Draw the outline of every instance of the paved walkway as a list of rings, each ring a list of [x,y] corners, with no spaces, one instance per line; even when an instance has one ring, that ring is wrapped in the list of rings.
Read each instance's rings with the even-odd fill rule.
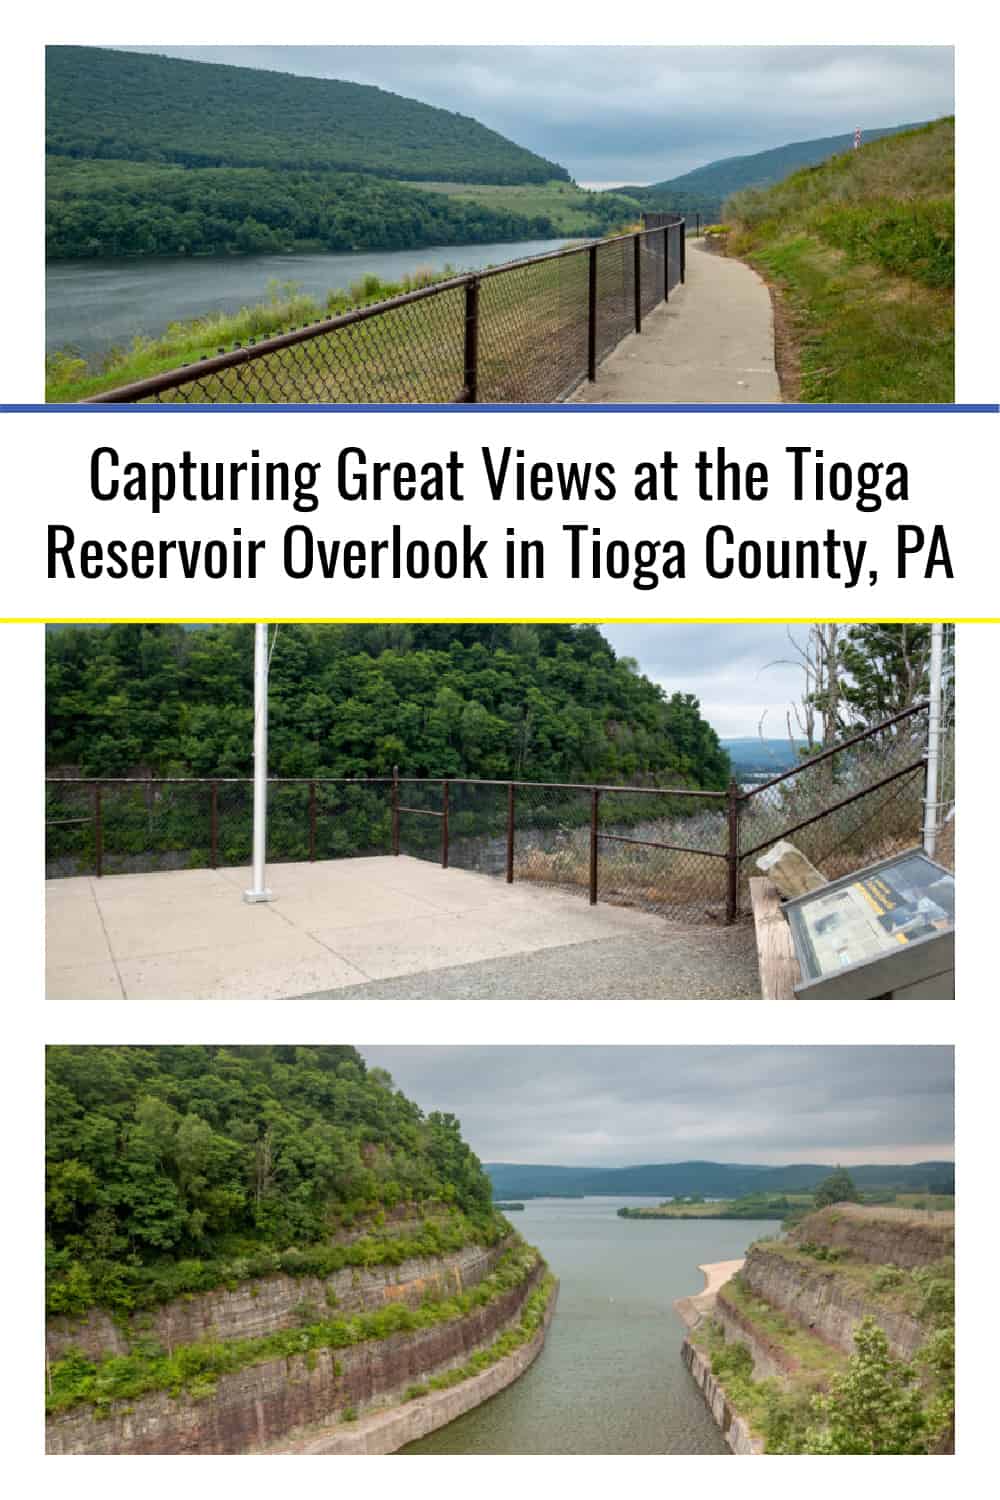
[[[509,886],[494,877],[439,866],[406,856],[274,865],[267,871],[275,900],[250,906],[241,900],[250,872],[239,868],[63,879],[47,881],[46,954],[49,999],[265,999],[391,995],[398,984],[413,998],[502,996],[506,998],[577,998],[588,991],[592,967],[602,974],[601,994],[629,998],[633,972],[677,997],[678,976],[690,975],[683,957],[685,933],[651,913],[603,904],[590,908],[582,897],[524,881]],[[714,985],[730,972],[719,960],[717,931],[698,929],[697,940],[704,945],[702,984]],[[448,975],[464,974],[456,987]]]
[[[643,333],[629,335],[599,367],[595,383],[586,382],[568,399],[576,403],[774,403],[782,401],[775,365],[773,318],[769,293],[763,281],[744,263],[703,250],[697,241],[687,241],[686,283],[643,320]]]

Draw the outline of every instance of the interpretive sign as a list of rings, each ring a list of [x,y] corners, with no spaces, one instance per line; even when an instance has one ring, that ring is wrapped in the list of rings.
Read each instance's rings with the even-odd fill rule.
[[[803,978],[794,991],[802,998],[879,998],[899,995],[908,998],[953,998],[954,988],[954,877],[917,848],[882,861],[787,902],[785,908]]]

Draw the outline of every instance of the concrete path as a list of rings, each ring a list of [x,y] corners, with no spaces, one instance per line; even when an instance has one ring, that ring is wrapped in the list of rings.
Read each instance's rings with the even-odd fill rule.
[[[46,994],[52,999],[264,999],[390,995],[397,982],[414,998],[434,998],[448,989],[450,971],[469,971],[453,993],[462,998],[579,998],[592,989],[593,952],[602,994],[628,999],[636,977],[635,998],[659,984],[658,992],[689,999],[706,985],[713,998],[731,998],[715,988],[730,972],[720,957],[718,931],[698,929],[701,976],[693,977],[683,941],[688,933],[647,912],[604,904],[592,908],[579,896],[525,881],[508,886],[501,880],[402,856],[274,865],[267,873],[276,898],[269,904],[247,905],[240,898],[249,881],[248,869],[199,870],[47,881]]]
[[[776,403],[782,401],[775,364],[773,317],[769,293],[763,281],[746,264],[703,250],[698,241],[687,241],[686,284],[673,290],[669,299],[643,320],[643,333],[629,335],[599,367],[595,383],[586,382],[568,399],[574,403]]]

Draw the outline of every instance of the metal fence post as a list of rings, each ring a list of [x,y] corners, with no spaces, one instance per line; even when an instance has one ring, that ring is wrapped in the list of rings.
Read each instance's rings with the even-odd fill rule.
[[[515,790],[513,782],[509,782],[507,789],[507,818],[506,841],[506,883],[513,883],[514,877],[515,818]]]
[[[682,218],[679,225],[680,235],[680,262],[679,279],[682,286],[685,282],[686,276],[686,220]]]
[[[728,806],[727,893],[726,912],[727,925],[733,923],[738,915],[738,894],[740,855],[739,824],[741,790],[733,778],[727,790]]]
[[[634,310],[635,332],[640,334],[642,323],[641,274],[641,258],[640,235],[636,234],[633,239],[634,283]]]
[[[589,901],[592,906],[597,903],[598,895],[598,823],[600,794],[599,789],[593,788],[591,796],[590,868],[589,877]]]
[[[664,227],[663,232],[663,251],[664,273],[664,302],[669,302],[669,287],[670,231],[669,227]]]
[[[478,403],[478,330],[479,308],[479,278],[472,277],[466,282],[465,295],[464,334],[464,378],[465,402]]]
[[[217,782],[213,781],[210,788],[210,866],[213,870],[218,868],[218,787]]]
[[[101,787],[99,783],[94,783],[94,815],[95,837],[95,873],[98,878],[102,877],[103,854],[103,828]]]
[[[700,236],[701,232],[701,215],[699,210],[696,214],[696,236]]]
[[[310,781],[309,786],[309,858],[311,862],[315,861],[316,853],[316,786],[315,781]]]
[[[447,869],[449,861],[449,782],[444,780],[442,786],[442,829],[441,858],[442,868]]]
[[[393,773],[391,799],[392,812],[391,825],[392,854],[398,857],[400,850],[399,827],[399,766],[393,765]]]
[[[597,245],[589,247],[588,257],[589,263],[588,290],[588,380],[593,383],[596,379],[597,265]]]

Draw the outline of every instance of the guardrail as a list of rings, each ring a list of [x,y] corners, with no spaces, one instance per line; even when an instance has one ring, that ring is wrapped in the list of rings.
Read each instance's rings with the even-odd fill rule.
[[[696,923],[711,918],[732,922],[747,905],[746,883],[754,856],[784,836],[795,835],[803,850],[831,878],[883,854],[920,842],[925,781],[926,704],[919,704],[755,786],[730,785],[724,790],[442,777],[272,778],[268,785],[268,859],[273,863],[401,853],[503,878],[547,884],[587,894],[589,900],[639,906]],[[47,872],[51,877],[229,866],[249,864],[252,838],[252,778],[50,778],[46,779]]]
[[[659,226],[461,275],[209,357],[87,398],[80,404],[185,403],[358,403],[516,403],[560,401],[584,379],[595,380],[597,364],[685,279],[684,220],[677,218]]]

